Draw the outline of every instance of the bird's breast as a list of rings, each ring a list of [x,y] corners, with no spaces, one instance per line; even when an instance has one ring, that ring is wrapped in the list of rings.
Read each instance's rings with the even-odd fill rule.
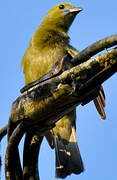
[[[56,46],[53,48],[49,48],[45,47],[44,49],[39,52],[37,53],[39,54],[35,53],[32,57],[30,67],[27,75],[28,79],[28,83],[36,80],[44,75],[50,71],[55,63],[64,56],[66,55],[66,50],[62,47],[56,47]]]

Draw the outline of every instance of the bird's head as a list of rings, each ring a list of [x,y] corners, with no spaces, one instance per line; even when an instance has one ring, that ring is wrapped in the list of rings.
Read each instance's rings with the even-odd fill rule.
[[[82,11],[82,8],[78,8],[73,6],[72,4],[68,3],[62,3],[57,5],[49,11],[44,18],[41,24],[41,26],[45,26],[47,29],[51,29],[53,28],[57,30],[67,32],[73,21],[76,15],[81,11]]]

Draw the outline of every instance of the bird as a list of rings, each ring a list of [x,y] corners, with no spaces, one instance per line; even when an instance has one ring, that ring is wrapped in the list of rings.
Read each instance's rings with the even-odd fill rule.
[[[73,47],[70,43],[70,38],[68,34],[68,31],[74,20],[77,14],[78,14],[83,10],[82,8],[73,6],[71,3],[60,3],[51,9],[45,16],[40,24],[38,28],[34,33],[31,39],[29,46],[26,51],[23,57],[21,64],[23,68],[25,79],[25,84],[27,85],[35,81],[43,76],[49,72],[52,68],[55,63],[60,59],[69,54],[73,58],[79,53],[77,49]],[[48,131],[45,135],[51,147],[55,148],[56,160],[56,178],[65,178],[73,173],[75,174],[79,174],[84,171],[84,167],[77,140],[76,135],[76,108],[61,118],[55,125],[52,130]],[[99,113],[103,120],[105,118],[105,111],[104,113],[105,100],[103,90],[101,87],[100,92],[98,97],[93,100]]]

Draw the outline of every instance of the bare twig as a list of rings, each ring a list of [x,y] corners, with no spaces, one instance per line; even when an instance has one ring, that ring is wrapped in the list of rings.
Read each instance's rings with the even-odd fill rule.
[[[94,55],[95,55],[100,52],[113,46],[116,46],[117,44],[117,34],[113,35],[98,41],[92,44],[80,52],[73,61],[75,65],[77,65],[86,61]]]

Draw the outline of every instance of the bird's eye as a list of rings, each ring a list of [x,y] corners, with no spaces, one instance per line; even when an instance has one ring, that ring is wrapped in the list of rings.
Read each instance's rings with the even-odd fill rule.
[[[64,5],[60,5],[59,8],[60,9],[64,9],[65,6]]]

